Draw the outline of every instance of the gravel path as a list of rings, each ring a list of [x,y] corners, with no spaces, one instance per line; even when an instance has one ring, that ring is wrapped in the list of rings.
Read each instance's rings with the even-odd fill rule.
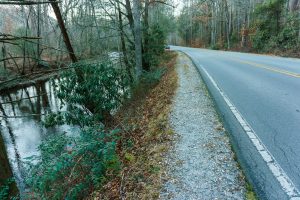
[[[173,146],[168,154],[166,159],[167,171],[167,177],[160,196],[163,199],[176,199],[180,200],[197,199],[205,200],[208,199],[245,199],[245,182],[243,176],[237,166],[237,162],[233,159],[234,155],[231,149],[228,137],[219,120],[212,101],[195,67],[188,57],[181,53],[179,53],[176,69],[179,77],[179,86],[176,93],[170,118],[171,124],[177,136]]]

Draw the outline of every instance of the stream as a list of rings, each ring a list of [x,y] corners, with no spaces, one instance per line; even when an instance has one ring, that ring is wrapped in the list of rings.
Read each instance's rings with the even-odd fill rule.
[[[0,179],[11,177],[13,175],[16,180],[17,185],[21,193],[25,190],[24,177],[25,170],[24,166],[24,162],[27,158],[35,155],[39,155],[38,147],[44,139],[51,134],[65,133],[70,134],[76,132],[75,128],[67,125],[58,126],[50,128],[45,128],[42,123],[45,118],[45,114],[61,110],[61,104],[60,100],[56,98],[54,84],[53,80],[39,81],[29,86],[21,88],[9,90],[4,92],[0,91],[0,169],[6,169],[4,170],[0,170]]]

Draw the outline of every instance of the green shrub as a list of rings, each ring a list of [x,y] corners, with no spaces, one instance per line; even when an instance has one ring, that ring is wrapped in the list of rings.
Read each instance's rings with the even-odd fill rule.
[[[299,19],[297,15],[290,15],[288,18],[288,19],[280,33],[278,34],[277,41],[279,46],[283,49],[298,49],[299,43],[298,39],[299,29]]]
[[[234,31],[230,37],[230,42],[231,40],[232,44],[238,44],[240,42],[239,33],[236,31]]]
[[[12,196],[17,194],[17,190],[16,183],[13,177],[12,178],[8,178],[8,179],[1,183],[0,184],[0,199],[3,200],[14,199],[18,199],[17,195],[16,197]]]
[[[267,51],[276,47],[278,43],[276,36],[281,32],[282,28],[281,19],[283,11],[284,5],[284,0],[270,0],[258,5],[255,9],[254,15],[255,13],[256,18],[255,22],[252,24],[252,28],[256,29],[256,32],[252,39],[253,44],[253,48],[257,50]]]
[[[144,72],[141,78],[141,84],[148,85],[150,87],[157,84],[158,83],[165,72],[166,70],[166,68],[160,67],[162,68],[158,68],[149,72]]]
[[[118,156],[116,152],[116,145],[118,141],[118,131],[105,132],[102,127],[90,127],[84,129],[78,137],[69,137],[63,134],[52,136],[43,142],[39,147],[41,153],[40,156],[30,158],[30,163],[36,163],[34,164],[28,164],[28,170],[29,172],[25,183],[30,187],[32,193],[38,199],[81,199],[88,196],[94,189],[98,188],[118,172],[120,168],[120,164]]]
[[[54,81],[57,95],[62,103],[61,107],[66,106],[65,111],[49,114],[46,118],[44,122],[47,128],[54,125],[71,124],[80,126],[80,136],[68,136],[56,133],[44,141],[39,147],[40,156],[28,158],[28,175],[26,179],[26,183],[30,189],[30,195],[29,200],[33,196],[37,199],[81,199],[88,196],[91,192],[100,187],[111,177],[116,175],[120,168],[120,162],[116,150],[116,146],[119,140],[118,135],[118,131],[114,130],[109,132],[104,130],[104,123],[99,123],[106,119],[105,114],[113,112],[129,95],[129,82],[125,74],[117,65],[110,62],[100,63],[85,63],[81,62],[71,66],[71,69],[61,73],[58,81]]]
[[[219,50],[220,49],[218,45],[216,43],[215,45],[211,45],[210,48],[210,49],[215,50]]]
[[[294,15],[290,15],[285,23],[281,24],[277,34],[273,29],[273,31],[265,26],[262,25],[265,23],[270,20],[267,20],[263,22],[259,22],[260,25],[258,30],[253,38],[253,47],[258,50],[265,51],[270,51],[279,50],[283,51],[288,50],[297,50],[299,46],[298,36],[299,30],[299,21],[298,17]]]
[[[155,24],[151,26],[149,30],[149,34],[146,35],[147,38],[148,36],[148,44],[145,49],[147,50],[143,55],[144,59],[149,63],[152,68],[157,66],[160,61],[160,58],[161,56],[164,52],[166,37],[166,33],[163,28],[160,24]]]
[[[47,126],[63,123],[80,125],[81,127],[85,126],[89,126],[99,121],[103,122],[107,116],[121,105],[124,100],[129,97],[129,80],[125,72],[109,61],[104,63],[97,63],[93,64],[87,63],[79,63],[73,66],[78,70],[80,70],[81,76],[80,78],[75,70],[68,70],[62,73],[59,80],[56,84],[57,96],[62,101],[62,106],[66,105],[67,109],[66,111],[53,114],[48,117],[46,121]]]

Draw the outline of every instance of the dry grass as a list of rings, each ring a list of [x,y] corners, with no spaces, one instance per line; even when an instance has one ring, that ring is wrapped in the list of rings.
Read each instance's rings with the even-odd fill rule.
[[[173,52],[167,52],[160,66],[166,67],[166,71],[162,77],[159,83],[151,88],[145,87],[139,88],[131,101],[124,106],[117,115],[116,125],[123,130],[122,138],[119,147],[119,153],[122,163],[122,169],[120,175],[112,181],[105,185],[102,191],[95,193],[96,199],[158,199],[162,181],[161,177],[163,172],[163,155],[168,149],[171,137],[173,133],[169,125],[169,114],[173,96],[177,87],[177,75],[175,70],[175,66],[177,54]]]

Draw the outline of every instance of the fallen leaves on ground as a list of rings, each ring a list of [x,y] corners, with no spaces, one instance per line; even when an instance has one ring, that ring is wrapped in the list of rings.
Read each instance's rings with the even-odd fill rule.
[[[102,191],[99,191],[93,195],[97,199],[158,199],[162,181],[161,177],[163,173],[163,155],[168,149],[173,132],[169,125],[169,115],[173,96],[177,87],[177,76],[175,68],[177,54],[173,52],[167,52],[160,66],[167,68],[159,83],[151,88],[139,88],[139,92],[134,95],[130,102],[126,103],[116,116],[116,127],[122,129],[121,141],[118,145],[119,149],[119,153],[122,163],[122,169],[120,175],[115,179],[109,182],[103,187]]]

